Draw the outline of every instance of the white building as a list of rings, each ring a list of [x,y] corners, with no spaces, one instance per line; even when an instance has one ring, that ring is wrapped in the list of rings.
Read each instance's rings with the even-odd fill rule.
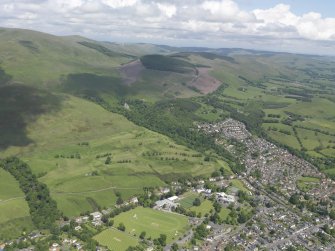
[[[222,192],[218,193],[216,193],[217,197],[218,200],[221,201],[229,203],[234,203],[235,201],[235,197],[232,195],[227,195],[226,193]]]
[[[178,196],[171,196],[173,197],[169,197],[168,200],[174,202],[178,199]]]
[[[100,220],[102,216],[103,215],[99,212],[95,212],[90,214],[93,218],[93,220],[96,220],[94,221],[99,220]]]

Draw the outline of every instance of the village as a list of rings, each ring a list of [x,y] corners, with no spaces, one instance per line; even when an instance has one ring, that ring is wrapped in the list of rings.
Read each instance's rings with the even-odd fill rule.
[[[277,203],[270,197],[259,191],[245,180],[245,187],[248,188],[248,194],[255,203],[253,216],[245,222],[240,224],[214,223],[212,220],[206,221],[211,216],[189,216],[189,223],[192,227],[188,232],[184,234],[184,238],[177,240],[180,250],[224,250],[220,248],[228,245],[232,245],[240,250],[272,250],[283,250],[290,246],[303,247],[307,250],[333,250],[334,238],[330,237],[332,241],[322,244],[318,238],[319,232],[324,234],[323,227],[327,224],[331,229],[335,228],[335,221],[328,218],[322,218],[310,217],[310,221],[303,220],[303,215],[294,212],[283,205]],[[176,213],[176,209],[180,207],[186,193],[191,193],[198,196],[204,200],[212,200],[218,203],[224,208],[232,207],[236,208],[244,206],[240,201],[237,188],[225,190],[230,192],[217,191],[207,188],[207,184],[211,184],[215,187],[222,187],[227,188],[232,180],[236,180],[236,176],[219,176],[206,179],[201,179],[192,183],[188,181],[189,187],[183,194],[169,196],[167,195],[175,194],[182,185],[177,182],[172,182],[172,186],[168,187],[162,187],[154,190],[161,199],[154,202],[154,209],[165,212]],[[61,227],[67,225],[74,224],[74,230],[79,233],[88,225],[97,229],[103,229],[106,225],[106,218],[114,210],[110,208],[77,217],[70,222],[62,222]],[[53,251],[66,250],[69,248],[73,248],[77,250],[83,250],[84,243],[79,238],[65,238],[60,242],[54,242],[48,250]],[[205,227],[209,230],[208,236],[198,245],[188,246],[194,232],[194,228],[200,225],[204,221],[208,222]],[[134,197],[117,206],[120,208],[127,207],[134,208],[138,206],[139,201],[137,197]],[[32,239],[41,237],[40,233],[35,233],[27,237]],[[171,245],[166,245],[164,250],[171,250]],[[151,241],[150,247],[146,250],[153,250],[153,245]],[[103,246],[96,249],[99,250],[106,250]],[[239,179],[243,180],[246,178],[242,175]],[[27,248],[22,250],[35,250]],[[311,213],[305,213],[311,216]],[[187,246],[190,248],[182,248]]]
[[[308,207],[299,208],[300,204],[293,204],[292,197],[296,196],[299,203],[312,203],[327,202],[325,208],[334,208],[334,201],[332,197],[335,192],[334,181],[328,179],[312,165],[267,141],[253,136],[248,132],[244,124],[235,120],[229,119],[219,123],[198,125],[198,129],[204,131],[215,138],[216,142],[238,157],[241,162],[246,168],[245,172],[238,174],[227,174],[223,169],[208,178],[202,178],[194,180],[174,181],[167,186],[153,188],[147,192],[147,198],[155,198],[151,203],[151,209],[167,213],[185,215],[188,219],[188,229],[179,239],[174,242],[181,250],[223,250],[223,247],[231,246],[238,250],[283,250],[293,247],[297,248],[301,247],[305,250],[334,250],[335,239],[326,231],[335,229],[335,220],[326,215],[319,214],[315,211],[311,211]],[[85,242],[80,239],[80,234],[91,228],[98,233],[106,229],[121,231],[118,227],[109,225],[112,216],[143,206],[139,195],[122,202],[114,208],[106,208],[79,216],[67,221],[63,221],[58,224],[61,229],[72,228],[74,232],[70,234],[66,231],[62,239],[51,244],[49,251],[72,250],[83,250]],[[42,232],[33,232],[26,237],[3,244],[9,246],[15,242],[19,243],[44,237]],[[194,241],[195,229],[204,223],[207,233],[201,240]],[[302,177],[313,177],[312,185],[306,190],[301,190]],[[146,240],[147,250],[154,250],[155,244],[151,239]],[[208,208],[202,214],[196,211],[206,203]],[[172,243],[165,245],[164,250],[172,250]],[[100,245],[96,250],[109,250]],[[243,144],[244,152],[240,152],[242,146],[235,143]],[[35,250],[28,247],[19,250]]]

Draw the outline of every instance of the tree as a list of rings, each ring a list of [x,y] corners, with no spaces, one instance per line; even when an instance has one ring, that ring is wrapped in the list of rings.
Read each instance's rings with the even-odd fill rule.
[[[171,250],[174,251],[178,251],[178,247],[179,249],[178,244],[174,243],[173,243],[171,247]]]
[[[299,199],[300,199],[298,194],[293,194],[289,199],[289,201],[290,203],[295,205],[299,204]]]
[[[107,165],[111,164],[111,158],[109,155],[106,159],[105,164]]]
[[[118,197],[116,203],[118,205],[124,204],[123,203],[123,199],[120,197]]]
[[[146,235],[146,232],[144,231],[142,231],[139,237],[140,239],[144,239]]]
[[[334,209],[330,211],[329,216],[332,220],[335,220],[335,209]]]
[[[126,228],[124,224],[122,223],[121,222],[117,228],[117,229],[121,231],[125,231]]]
[[[103,215],[101,219],[103,223],[107,223],[108,221],[108,215]]]
[[[108,223],[109,226],[113,226],[114,224],[114,220],[110,220]]]
[[[157,242],[160,244],[158,245],[165,246],[166,246],[166,242],[167,236],[164,234],[160,234],[160,236],[157,240]]]
[[[195,198],[195,200],[193,202],[193,206],[200,206],[201,202],[199,198]]]

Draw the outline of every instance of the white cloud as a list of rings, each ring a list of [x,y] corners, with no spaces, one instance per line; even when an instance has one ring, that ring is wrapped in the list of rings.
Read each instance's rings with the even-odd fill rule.
[[[196,41],[200,45],[202,40],[205,46],[224,46],[232,43],[236,46],[258,46],[263,49],[265,43],[271,48],[279,43],[286,45],[291,44],[299,50],[309,43],[315,47],[324,47],[323,41],[327,41],[327,50],[335,52],[335,18],[325,18],[319,13],[311,12],[300,15],[295,14],[287,4],[280,4],[267,9],[244,10],[233,0],[190,0],[186,1],[174,0],[0,0],[0,26],[29,28],[62,35],[74,33],[107,40],[112,40],[117,37],[139,42],[143,38],[152,39],[152,42],[171,41],[179,42]]]
[[[167,4],[157,3],[158,8],[161,12],[164,15],[170,18],[174,16],[175,15],[177,11],[176,6],[171,4]]]
[[[253,20],[253,15],[250,13],[245,12],[240,10],[239,7],[234,1],[230,0],[222,0],[220,1],[206,1],[201,4],[201,6],[204,10],[209,12],[210,14],[208,18],[210,19],[225,21],[249,21]]]
[[[137,0],[102,0],[102,3],[110,7],[115,9],[120,8],[128,7],[133,6],[139,1]]]

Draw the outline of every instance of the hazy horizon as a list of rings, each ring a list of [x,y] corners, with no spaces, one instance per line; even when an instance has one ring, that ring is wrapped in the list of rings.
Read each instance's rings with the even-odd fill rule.
[[[11,28],[31,29],[56,35],[79,35],[97,40],[121,43],[148,43],[184,47],[233,48],[240,48],[258,50],[308,54],[315,55],[335,55],[335,3],[328,0],[320,3],[310,0],[299,2],[291,0],[271,0],[267,1],[243,0],[201,0],[179,1],[156,0],[152,1],[143,0],[16,0],[3,0],[0,4],[0,10],[2,14],[0,18],[0,26]]]

